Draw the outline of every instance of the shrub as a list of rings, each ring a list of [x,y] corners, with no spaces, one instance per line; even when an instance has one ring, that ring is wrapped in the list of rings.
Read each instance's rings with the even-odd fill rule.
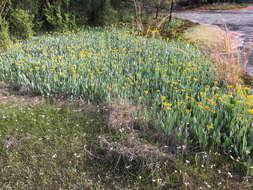
[[[33,34],[33,20],[34,16],[29,14],[29,12],[21,9],[16,9],[11,11],[10,20],[10,29],[12,34],[19,39],[25,39],[30,38]]]
[[[56,31],[65,31],[71,29],[75,29],[76,27],[76,25],[75,16],[69,12],[68,7],[69,5],[68,0],[67,2],[63,1],[63,2],[60,1],[53,4],[50,4],[48,0],[47,2],[47,8],[44,9],[44,13],[46,18],[46,23],[49,24],[49,28]],[[65,9],[63,9],[64,6],[68,8]]]
[[[95,0],[90,3],[89,11],[87,13],[88,19],[88,23],[92,25],[109,25],[115,23],[117,23],[120,19],[121,8],[112,6],[113,4],[114,3],[110,1],[112,0],[104,0],[106,1],[100,0]],[[120,11],[117,11],[118,10]]]
[[[123,23],[128,22],[132,22],[134,19],[134,15],[132,11],[130,10],[132,9],[121,9],[119,12],[119,17],[120,21],[125,22]]]
[[[118,16],[118,12],[111,6],[111,2],[110,0],[106,0],[104,5],[102,15],[101,13],[103,20],[103,22],[105,25],[110,24],[117,22],[119,18]]]
[[[9,28],[8,24],[0,15],[0,50],[3,49],[7,49],[9,45],[10,41],[8,28]]]

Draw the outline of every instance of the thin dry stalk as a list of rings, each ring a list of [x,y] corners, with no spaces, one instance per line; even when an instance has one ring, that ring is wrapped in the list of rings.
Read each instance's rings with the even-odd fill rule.
[[[170,16],[169,13],[168,15],[161,19],[161,21],[157,24],[157,28],[161,28],[159,27],[166,22]]]
[[[160,35],[159,30],[160,27],[167,21],[170,16],[169,14],[165,16],[162,18],[158,19],[154,19],[154,18],[149,20],[148,24],[144,25],[146,26],[144,27],[142,16],[142,8],[141,3],[138,2],[138,0],[133,0],[135,9],[136,19],[136,24],[139,30],[140,34],[145,35],[145,37],[151,36],[149,35],[152,34],[153,38],[158,32],[158,36]]]
[[[251,42],[250,41],[250,45],[247,53],[244,60],[243,67],[244,65],[244,69],[245,71],[248,63],[248,61],[249,57],[251,53],[251,51],[253,47],[253,43]]]
[[[217,70],[219,79],[228,81],[231,85],[236,85],[243,74],[247,66],[249,56],[250,56],[252,48],[253,48],[253,44],[251,42],[247,54],[242,58],[242,53],[246,52],[245,51],[245,47],[242,52],[238,46],[234,52],[234,42],[231,37],[231,34],[226,25],[225,25],[224,46],[222,47],[217,47],[216,59],[217,63]]]
[[[143,33],[144,28],[143,26],[142,15],[142,11],[140,3],[137,2],[137,0],[134,0],[134,3],[136,15],[136,23],[141,33]]]

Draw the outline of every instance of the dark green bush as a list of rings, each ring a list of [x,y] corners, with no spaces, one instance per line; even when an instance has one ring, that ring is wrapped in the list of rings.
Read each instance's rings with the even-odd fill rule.
[[[9,18],[10,28],[11,34],[15,36],[16,38],[21,39],[25,39],[30,38],[33,34],[33,20],[34,16],[29,14],[29,12],[25,10],[19,9],[14,9],[16,10],[11,10],[10,19]]]
[[[44,10],[44,12],[46,19],[46,24],[48,24],[48,28],[57,31],[65,31],[71,29],[75,29],[76,27],[75,15],[70,13],[69,10],[69,1],[58,1],[54,3],[49,3],[49,1],[47,1],[47,6]]]
[[[9,2],[7,4],[11,11],[5,10],[6,20],[9,22],[10,30],[13,35],[20,39],[24,39],[30,37],[34,31],[38,32],[42,30],[49,31],[62,31],[75,29],[76,27],[88,24],[93,25],[108,25],[119,21],[128,22],[132,21],[134,13],[132,8],[132,2],[128,0],[5,0]]]
[[[3,49],[7,49],[9,45],[10,41],[9,35],[9,31],[8,29],[9,27],[7,22],[0,16],[0,50]]]
[[[97,14],[97,16],[98,24],[103,25],[109,25],[115,23],[119,21],[119,15],[117,11],[112,7],[111,2],[110,0],[105,0],[104,4],[102,6],[101,12],[100,10]]]
[[[124,8],[126,9],[121,9],[119,12],[119,17],[120,21],[125,23],[126,22],[131,22],[135,19],[135,15],[133,11],[130,9],[128,9]]]

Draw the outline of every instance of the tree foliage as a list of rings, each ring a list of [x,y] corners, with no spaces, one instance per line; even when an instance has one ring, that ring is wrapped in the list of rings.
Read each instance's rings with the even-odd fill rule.
[[[29,14],[28,11],[21,9],[15,9],[11,11],[10,16],[10,21],[9,19],[10,26],[10,30],[13,35],[19,39],[25,39],[31,37],[33,34],[33,18],[34,16]]]
[[[1,17],[1,14],[0,16],[0,50],[5,49],[7,49],[9,46],[10,41],[9,32],[8,30],[9,26],[7,22]]]

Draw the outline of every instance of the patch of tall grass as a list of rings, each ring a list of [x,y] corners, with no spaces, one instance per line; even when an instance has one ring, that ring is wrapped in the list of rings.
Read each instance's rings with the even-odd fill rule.
[[[240,42],[238,39],[237,41],[232,39],[230,30],[224,24],[225,32],[223,37],[224,39],[223,47],[218,46],[217,49],[216,47],[217,51],[215,54],[215,59],[217,63],[216,65],[216,69],[218,73],[218,77],[222,80],[226,80],[227,81],[234,86],[239,83],[241,79],[245,73],[247,66],[249,57],[251,53],[253,47],[253,43],[250,43],[249,49],[248,49],[246,53],[245,47],[243,50],[240,50]]]
[[[253,96],[249,94],[250,89],[239,84],[233,87],[223,80],[217,81],[214,67],[210,60],[204,56],[190,44],[179,42],[172,42],[151,38],[145,38],[134,34],[134,31],[124,28],[106,27],[108,28],[87,28],[76,33],[68,32],[61,34],[55,33],[33,38],[18,44],[2,57],[0,68],[1,79],[13,83],[17,86],[25,86],[35,93],[46,95],[54,95],[61,94],[71,97],[80,97],[91,101],[111,103],[115,99],[127,99],[136,104],[142,104],[144,108],[142,112],[137,114],[140,118],[149,120],[169,134],[174,133],[185,140],[185,143],[193,143],[201,149],[213,149],[236,156],[240,159],[248,159],[252,156],[253,138],[252,118],[253,110]]]

